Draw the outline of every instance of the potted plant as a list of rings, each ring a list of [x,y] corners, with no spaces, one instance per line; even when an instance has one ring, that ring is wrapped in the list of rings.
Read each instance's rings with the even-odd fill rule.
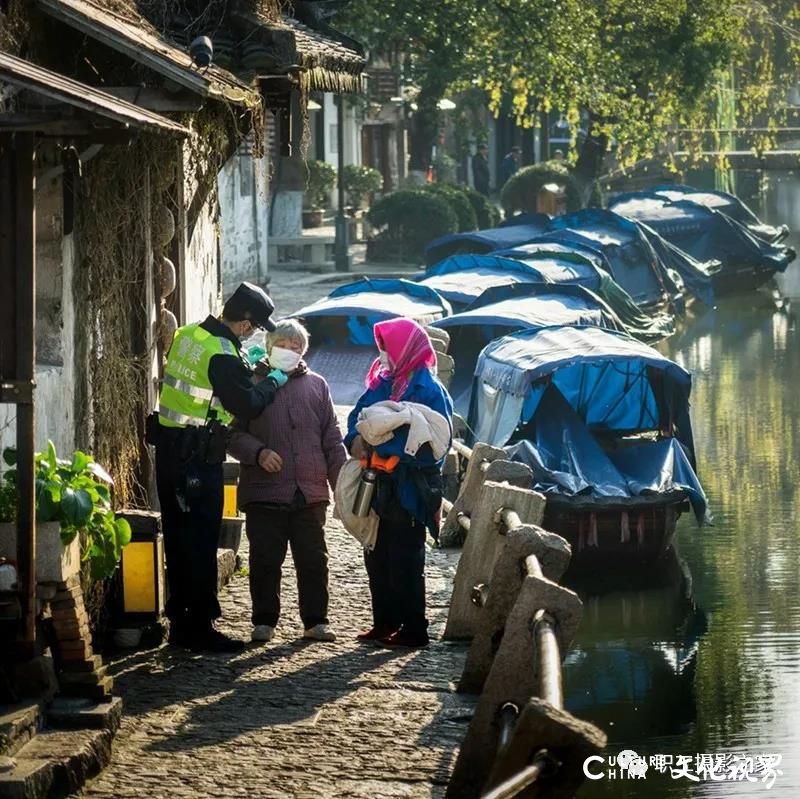
[[[336,183],[336,170],[332,165],[324,161],[306,161],[307,170],[306,187],[304,198],[303,227],[318,227],[322,225],[324,213],[324,209],[328,202],[329,195]]]
[[[383,177],[379,171],[371,167],[351,164],[344,167],[343,172],[343,178],[344,188],[347,193],[352,208],[356,211],[362,209],[365,196],[374,192],[379,191],[383,188]]]
[[[118,565],[123,547],[130,541],[131,531],[128,521],[116,517],[111,504],[112,477],[86,453],[76,450],[71,460],[58,459],[53,442],[48,442],[47,451],[35,455],[35,487],[37,534],[37,573],[39,582],[60,582],[78,572],[81,561],[87,562],[90,576],[97,581],[113,574]],[[0,552],[14,558],[16,551],[16,453],[12,448],[3,452],[3,459],[8,467],[0,479]]]

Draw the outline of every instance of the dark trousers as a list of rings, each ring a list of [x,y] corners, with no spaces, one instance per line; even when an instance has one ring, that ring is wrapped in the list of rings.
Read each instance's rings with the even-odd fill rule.
[[[401,514],[397,520],[380,519],[375,550],[365,552],[365,563],[368,574],[372,603],[374,628],[395,629],[402,627],[413,635],[426,633],[428,624],[425,611],[425,526],[413,519],[407,514]]]
[[[223,509],[223,497],[224,485],[222,464],[208,464],[183,461],[177,453],[177,434],[170,431],[156,447],[156,479],[161,511],[169,593],[166,609],[169,619],[175,624],[199,630],[206,629],[221,613],[217,595],[217,552]]]
[[[246,532],[249,542],[249,579],[252,604],[252,621],[254,625],[276,626],[280,615],[281,568],[290,545],[296,570],[300,615],[306,629],[328,622],[328,556],[324,533],[327,503],[316,503],[299,507],[262,505],[254,504],[246,506]]]

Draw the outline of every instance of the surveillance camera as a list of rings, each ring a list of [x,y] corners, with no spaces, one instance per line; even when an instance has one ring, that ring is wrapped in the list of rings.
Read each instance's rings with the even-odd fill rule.
[[[211,64],[213,57],[213,44],[210,38],[206,36],[199,36],[191,42],[189,50],[191,56],[194,64],[199,68],[206,68]]]

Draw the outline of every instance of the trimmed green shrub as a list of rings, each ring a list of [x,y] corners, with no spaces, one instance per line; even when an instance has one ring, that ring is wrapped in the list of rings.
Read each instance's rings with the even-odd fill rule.
[[[329,195],[336,185],[337,171],[329,162],[312,160],[304,162],[307,168],[306,187],[303,205],[308,208],[323,208],[328,205]]]
[[[343,183],[351,204],[356,209],[361,208],[364,196],[370,193],[381,190],[383,186],[383,177],[379,171],[370,167],[350,164],[345,166],[343,170]]]
[[[581,196],[577,182],[563,162],[551,160],[519,169],[504,185],[501,192],[501,201],[506,217],[518,212],[536,213],[537,209],[537,196],[543,187],[550,183],[565,185],[567,211],[579,210],[581,206]]]
[[[450,204],[437,193],[422,189],[414,190],[399,190],[376,201],[369,211],[367,217],[371,226],[381,229],[374,241],[389,245],[388,250],[395,250],[398,258],[422,261],[425,245],[434,238],[458,231],[458,219]]]
[[[477,218],[471,202],[459,186],[440,183],[426,184],[422,189],[442,197],[450,206],[456,215],[458,222],[458,232],[464,232],[476,230],[478,226]]]
[[[476,215],[477,223],[479,229],[486,229],[496,227],[500,221],[500,213],[496,205],[485,196],[470,186],[459,186],[459,187],[471,204]]]

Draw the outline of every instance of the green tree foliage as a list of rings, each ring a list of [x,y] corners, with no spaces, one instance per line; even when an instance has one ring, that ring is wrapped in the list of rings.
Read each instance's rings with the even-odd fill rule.
[[[406,78],[412,80],[420,89],[415,101],[417,108],[412,119],[410,150],[410,169],[424,172],[430,164],[431,152],[439,127],[438,104],[450,87],[468,78],[466,58],[480,40],[483,15],[477,12],[481,5],[475,0],[382,0],[376,3],[369,0],[353,0],[338,17],[336,26],[361,41],[370,49],[383,52],[402,52],[406,57]]]
[[[788,87],[796,83],[800,49],[800,7],[795,0],[554,0],[442,0],[433,4],[425,0],[353,0],[338,23],[376,50],[404,52],[408,57],[408,75],[420,88],[412,127],[411,169],[426,169],[438,124],[437,102],[448,90],[478,86],[486,92],[493,112],[499,113],[505,98],[511,98],[512,112],[521,125],[532,125],[540,111],[563,110],[576,131],[582,110],[590,114],[590,129],[577,160],[575,175],[586,185],[597,175],[607,148],[615,144],[618,160],[626,166],[663,149],[666,131],[675,127],[699,129],[713,127],[716,119],[716,84],[721,71],[734,68],[738,125],[760,122],[774,127]]]

